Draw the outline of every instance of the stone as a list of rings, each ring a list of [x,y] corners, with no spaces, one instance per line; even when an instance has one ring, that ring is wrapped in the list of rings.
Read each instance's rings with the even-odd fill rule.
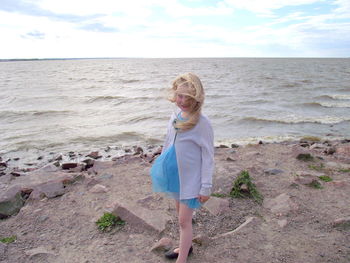
[[[108,169],[112,168],[115,164],[115,162],[113,161],[95,161],[94,164],[88,171],[92,172],[96,174],[97,174],[101,172],[105,172],[106,169]]]
[[[117,202],[113,204],[113,208],[112,213],[128,223],[131,226],[137,228],[141,230],[146,230],[155,232],[160,233],[164,231],[166,227],[167,222],[171,221],[171,217],[165,214],[164,211],[152,210],[146,209],[137,205],[133,203],[123,204]]]
[[[283,193],[274,198],[266,199],[265,199],[263,203],[263,206],[268,209],[274,214],[279,215],[277,216],[286,215],[290,213],[290,212],[298,210],[298,205],[294,202],[291,200],[290,196],[285,193]]]
[[[59,169],[55,164],[51,163],[48,164],[39,169],[38,170],[38,171],[49,172],[55,172],[59,171]]]
[[[226,199],[216,197],[212,196],[208,201],[204,203],[203,207],[207,209],[212,215],[218,215],[222,214],[228,210],[229,210],[229,201]]]
[[[107,193],[108,191],[107,187],[103,185],[99,184],[97,184],[93,186],[89,191],[89,192],[94,193]]]
[[[339,228],[350,229],[350,217],[345,217],[343,218],[339,218],[335,220],[334,219],[333,226]]]
[[[226,161],[230,161],[231,162],[236,161],[236,160],[230,157],[228,157],[227,156]]]
[[[39,184],[33,187],[33,190],[29,197],[31,199],[37,200],[45,197],[50,198],[52,198],[63,195],[65,192],[65,187],[62,181],[54,180],[53,180],[40,184]]]
[[[86,157],[89,157],[93,159],[97,159],[102,158],[101,154],[100,156],[99,153],[100,152],[96,151],[94,152],[89,153]]]
[[[264,173],[268,175],[276,175],[284,172],[283,170],[272,168],[271,168],[264,170]]]
[[[142,147],[135,147],[134,152],[135,150],[134,155],[138,155],[143,153],[144,151]]]
[[[220,144],[218,148],[230,148],[226,145],[221,144],[221,146]]]
[[[231,144],[231,148],[239,148],[239,145],[235,144]]]
[[[296,183],[304,185],[309,185],[315,182],[315,181],[318,182],[316,175],[315,177],[314,175],[301,173],[302,174],[298,174],[294,181]]]
[[[278,225],[282,228],[284,228],[288,223],[287,219],[282,219],[277,221]]]
[[[169,238],[163,237],[165,238],[162,238],[157,242],[154,244],[150,250],[151,252],[154,251],[163,251],[161,252],[167,251],[171,249],[173,245],[173,240]]]
[[[192,241],[197,244],[201,246],[205,246],[209,245],[210,241],[210,237],[209,237],[206,235],[200,235],[202,234],[195,236]]]
[[[71,168],[76,168],[78,165],[78,163],[63,163],[61,166],[62,169],[64,170],[73,169]]]
[[[87,159],[83,160],[83,163],[85,163],[85,169],[89,169],[89,168],[93,167],[95,161],[92,159]]]
[[[316,143],[310,146],[310,150],[317,149],[324,149],[327,147],[323,144],[319,143]]]
[[[41,246],[42,247],[39,247],[25,251],[25,254],[30,257],[29,258],[30,260],[34,260],[34,257],[41,255],[47,256],[50,257],[56,257],[57,255],[50,249],[46,248]]]
[[[23,206],[24,205],[24,201],[22,197],[21,187],[17,186],[13,186],[5,191],[4,193],[0,194],[0,219],[6,218],[15,214],[18,213]]]

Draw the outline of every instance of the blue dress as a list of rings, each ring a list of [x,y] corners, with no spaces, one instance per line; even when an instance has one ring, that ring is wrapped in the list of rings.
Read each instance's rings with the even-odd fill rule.
[[[152,166],[151,170],[152,186],[154,192],[161,192],[165,193],[171,197],[185,204],[192,209],[196,209],[201,207],[201,203],[199,202],[198,198],[186,199],[179,199],[180,187],[178,169],[176,155],[175,145],[173,143],[170,147],[157,158]],[[185,121],[181,116],[181,112],[177,117],[179,121]]]

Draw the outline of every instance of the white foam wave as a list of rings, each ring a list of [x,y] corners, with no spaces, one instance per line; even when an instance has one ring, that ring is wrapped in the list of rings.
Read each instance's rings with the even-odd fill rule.
[[[340,123],[346,121],[350,121],[350,117],[337,117],[331,116],[313,117],[309,117],[293,115],[287,115],[289,116],[271,118],[253,117],[247,117],[242,120],[245,120],[252,121],[273,122],[289,124],[308,123],[333,124],[335,124]]]

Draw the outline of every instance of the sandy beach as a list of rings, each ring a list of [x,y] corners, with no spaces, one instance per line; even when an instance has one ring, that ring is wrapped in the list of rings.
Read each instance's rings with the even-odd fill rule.
[[[259,262],[313,263],[328,262],[346,263],[350,261],[350,205],[350,140],[334,141],[320,141],[310,138],[295,142],[259,143],[243,146],[233,145],[217,147],[215,153],[216,167],[214,181],[213,196],[195,215],[193,222],[195,238],[194,243],[194,253],[189,258],[188,262],[252,263]],[[143,149],[135,147],[121,157],[103,161],[99,153],[92,153],[77,164],[59,156],[40,167],[32,167],[26,170],[7,165],[11,161],[2,159],[0,182],[0,239],[0,262],[167,262],[163,256],[165,250],[178,244],[177,219],[172,201],[162,196],[152,193],[149,172],[152,160],[157,156],[157,148]],[[233,198],[229,195],[235,180],[242,171],[248,171],[252,181],[263,198],[261,204],[250,198]],[[125,225],[114,228],[109,232],[101,232],[95,223],[106,211],[121,217],[125,221]],[[14,241],[5,243],[4,238],[13,237]],[[15,208],[5,211],[5,205]],[[163,243],[157,244],[160,239]]]

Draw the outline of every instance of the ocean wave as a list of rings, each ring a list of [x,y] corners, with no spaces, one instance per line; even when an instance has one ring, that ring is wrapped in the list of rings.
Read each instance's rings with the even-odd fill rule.
[[[108,101],[113,100],[126,99],[126,97],[124,96],[95,96],[91,97],[88,97],[87,103],[92,103],[102,101]]]
[[[39,116],[58,115],[63,115],[72,114],[73,112],[74,111],[64,110],[47,110],[43,111],[0,111],[0,118],[12,118],[30,116]]]
[[[141,81],[137,79],[121,79],[120,81],[123,83],[128,84],[129,83],[133,83]]]
[[[337,108],[350,108],[350,103],[346,102],[309,102],[307,103],[306,103],[301,104],[305,106],[318,107]]]
[[[315,98],[320,99],[324,99],[341,100],[350,100],[350,95],[344,94],[328,94],[326,95],[322,95]]]
[[[118,134],[114,134],[110,136],[78,136],[71,139],[70,140],[69,144],[73,144],[77,143],[88,142],[93,144],[100,143],[104,145],[113,144],[118,145],[116,144],[121,144],[133,142],[138,142],[147,140],[147,138],[144,134],[132,131],[125,131],[127,132],[122,132]]]
[[[308,117],[289,115],[291,116],[286,116],[283,118],[276,118],[272,119],[257,117],[246,117],[242,119],[243,121],[256,122],[269,122],[287,124],[311,123],[328,124],[337,124],[346,121],[350,121],[350,117],[334,117],[330,116],[316,117]]]

